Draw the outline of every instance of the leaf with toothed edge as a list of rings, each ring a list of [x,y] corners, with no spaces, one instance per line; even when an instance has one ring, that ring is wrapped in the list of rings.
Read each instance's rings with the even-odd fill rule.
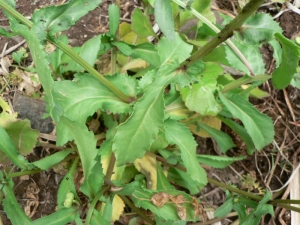
[[[141,99],[138,100],[134,107],[133,113],[131,115],[125,122],[117,127],[117,132],[113,141],[113,151],[115,152],[117,160],[117,165],[119,166],[129,162],[133,162],[137,158],[142,158],[145,153],[150,147],[157,135],[159,130],[163,125],[164,117],[164,107],[163,92],[165,87],[175,75],[177,73],[172,72],[178,65],[177,63],[175,68],[170,66],[169,72],[161,74],[159,70],[156,75],[158,77],[146,91]],[[150,125],[152,128],[148,129]]]
[[[52,116],[57,123],[61,134],[59,138],[58,144],[62,145],[73,138],[72,137],[67,129],[63,127],[63,125],[58,123],[61,116],[63,115],[67,117],[72,121],[76,121],[80,124],[85,124],[87,117],[91,115],[99,109],[108,110],[113,113],[127,113],[131,111],[131,109],[129,105],[121,100],[98,80],[89,74],[77,74],[76,82],[68,81],[63,81],[55,82],[52,93],[55,104],[55,107],[52,112]],[[128,92],[134,95],[135,84],[130,78],[126,79],[127,76],[123,75],[122,82],[127,84]],[[123,85],[115,76],[111,77],[113,83],[118,86]]]
[[[181,157],[184,165],[187,169],[187,174],[196,182],[204,186],[207,182],[207,176],[205,170],[201,167],[196,158],[196,148],[197,144],[190,130],[184,125],[180,123],[173,120],[168,119],[165,123],[164,127],[165,129],[165,133],[167,141],[171,144],[176,144],[179,148],[181,152]]]

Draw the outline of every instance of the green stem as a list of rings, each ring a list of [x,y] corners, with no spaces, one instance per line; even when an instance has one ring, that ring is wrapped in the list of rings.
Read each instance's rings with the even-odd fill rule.
[[[16,19],[20,21],[25,25],[30,28],[34,25],[33,24],[31,21],[24,17],[24,16],[14,9],[9,5],[5,2],[4,1],[0,1],[0,7],[4,9],[6,11]]]
[[[113,173],[114,168],[116,160],[114,153],[112,151],[109,164],[107,170],[106,175],[105,177],[109,180],[110,180]]]
[[[198,60],[202,58],[209,53],[219,45],[233,35],[233,31],[241,27],[244,22],[251,14],[255,12],[260,5],[265,1],[263,0],[251,0],[243,9],[240,14],[227,25],[225,27],[220,33],[198,51],[194,53],[191,57],[191,61],[184,64],[189,65],[194,63]],[[252,68],[241,52],[237,48],[232,42],[228,42],[233,51],[238,55],[243,62],[249,69],[251,76],[253,73]],[[191,12],[199,18],[209,26],[216,32],[219,30],[209,21],[195,10],[191,8]],[[181,6],[185,8],[185,4],[179,0],[172,0]]]
[[[123,101],[128,103],[130,102],[130,98],[121,91],[112,83],[103,76],[81,57],[70,47],[59,40],[58,39],[54,39],[48,35],[47,40],[55,45],[63,51],[68,55],[75,61],[91,74],[98,79],[109,89],[118,97]],[[3,1],[0,1],[0,7],[7,11],[10,14],[15,18],[30,28],[32,28],[33,24],[33,23],[8,5],[8,4]]]
[[[284,204],[300,204],[300,200],[296,200],[286,199],[277,199],[269,201],[275,204],[283,203]]]
[[[122,92],[113,84],[103,76],[102,75],[98,73],[98,71],[94,69],[91,65],[84,60],[71,48],[70,47],[59,40],[58,39],[54,39],[48,38],[48,40],[67,54],[75,61],[88,71],[91,74],[99,80],[109,89],[114,93],[121,99],[125,102],[129,103],[131,99]]]
[[[242,85],[252,82],[257,81],[265,81],[271,78],[271,76],[269,75],[259,75],[252,77],[244,76],[240,78],[225,85],[222,90],[222,93],[225,93],[231,90],[241,86]]]
[[[111,186],[103,186],[99,193],[97,194],[91,203],[88,210],[85,222],[85,225],[89,225],[92,217],[93,212],[97,203],[99,199],[110,187]]]
[[[192,8],[187,8],[184,3],[179,0],[171,0],[176,3],[182,7],[190,11],[193,15],[199,19],[212,29],[215,33],[219,33],[220,31],[212,22],[207,19],[201,14],[199,12]],[[252,69],[252,68],[250,64],[246,58],[242,53],[235,45],[230,39],[224,41],[241,60],[251,73]]]
[[[138,208],[125,196],[121,195],[118,196],[125,202],[126,206],[127,205],[133,210],[142,218],[147,222],[154,225],[156,223],[147,216]]]
[[[113,47],[111,51],[111,73],[112,75],[116,73],[116,69],[117,55],[116,47]]]
[[[36,170],[27,170],[19,172],[11,173],[7,175],[9,178],[19,177],[25,175],[30,175],[42,172],[44,170],[38,169]]]

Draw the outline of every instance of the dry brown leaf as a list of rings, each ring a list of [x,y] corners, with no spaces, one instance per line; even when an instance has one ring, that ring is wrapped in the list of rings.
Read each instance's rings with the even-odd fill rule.
[[[1,57],[0,63],[1,67],[0,69],[0,73],[1,75],[5,75],[9,73],[9,67],[11,66],[11,62],[8,57],[3,57],[2,59]]]
[[[186,202],[186,199],[181,195],[176,195],[178,196],[173,196],[171,197],[171,201],[175,203],[176,204],[181,204]]]
[[[181,218],[179,219],[186,220],[186,210],[183,206],[177,205],[177,210],[178,216]]]
[[[198,219],[199,216],[201,216],[203,222],[205,222],[207,220],[207,216],[205,211],[203,209],[202,205],[198,203],[197,198],[195,197],[193,197],[192,203],[194,210],[194,217]]]
[[[162,192],[160,193],[154,194],[151,198],[151,202],[155,205],[160,208],[164,206],[164,204],[170,200],[170,195],[166,193]]]

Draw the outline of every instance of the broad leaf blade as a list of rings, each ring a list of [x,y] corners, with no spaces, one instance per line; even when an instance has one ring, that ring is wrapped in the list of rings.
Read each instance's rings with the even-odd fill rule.
[[[134,58],[139,58],[143,59],[155,67],[157,67],[160,65],[160,61],[158,52],[155,45],[148,43],[144,43],[133,47],[132,54],[131,56]]]
[[[38,225],[42,224],[53,225],[58,225],[67,224],[70,222],[74,221],[77,213],[79,213],[77,209],[72,207],[70,208],[66,208],[60,209],[57,211],[49,215],[36,220],[31,223],[31,225]]]
[[[214,92],[216,88],[214,85],[204,85],[200,83],[194,83],[191,88],[189,87],[183,88],[181,91],[183,100],[185,101],[185,105],[192,111],[194,111],[204,116],[213,116],[217,115],[220,111],[221,109],[220,105],[216,102],[214,95]]]
[[[93,199],[100,190],[101,189],[104,182],[104,176],[102,167],[100,161],[100,157],[96,157],[94,164],[95,164],[93,168],[92,169],[91,173],[84,182],[81,186],[80,189],[83,193],[89,197],[90,201],[94,200]]]
[[[171,184],[168,180],[165,174],[164,173],[164,172],[160,163],[156,162],[157,184],[157,190],[174,190],[174,186],[172,185]]]
[[[31,52],[31,55],[33,59],[37,73],[38,73],[39,79],[43,87],[48,103],[49,108],[53,107],[52,95],[51,90],[54,82],[52,78],[52,74],[50,69],[49,67],[49,63],[47,60],[47,56],[44,50],[44,47],[40,44],[40,40],[36,37],[36,34],[31,30],[30,32],[26,26],[22,25],[17,22],[13,20],[11,24],[11,29],[17,34],[24,37],[26,40],[28,45]]]
[[[176,62],[181,63],[189,57],[193,47],[185,42],[180,38],[179,34],[176,33],[173,41],[168,40],[170,39],[165,38],[161,38],[161,39],[158,44],[157,47],[161,62],[161,66],[169,62],[178,61]]]
[[[231,213],[231,211],[233,207],[233,199],[234,198],[230,197],[214,212],[214,216],[218,218],[225,217],[230,211]]]
[[[288,39],[283,36],[282,34],[276,33],[275,36],[282,46],[282,62],[280,66],[272,73],[272,81],[276,89],[282,89],[288,86],[291,82],[296,72],[297,66],[298,68],[298,63],[300,56],[300,51],[299,46],[298,46]]]
[[[76,169],[77,171],[78,160],[79,162],[79,157],[77,157],[72,163],[72,164],[67,173],[61,181],[58,189],[57,198],[57,205],[58,209],[60,209],[65,208],[64,204],[67,194],[71,192],[72,193],[76,196],[76,190],[74,180],[74,176]]]
[[[11,181],[7,181],[10,183],[3,186],[3,190],[5,195],[5,199],[3,201],[4,210],[6,213],[8,218],[11,220],[12,224],[17,225],[31,225],[31,221],[30,219],[25,213],[17,201],[13,189],[13,182]]]
[[[69,150],[65,150],[57,152],[37,161],[33,162],[32,164],[37,167],[43,170],[46,170],[50,168],[56,164],[58,164],[60,162],[67,156],[75,150],[72,149],[67,149]]]
[[[170,144],[176,144],[179,148],[181,152],[181,157],[184,165],[187,169],[187,174],[196,182],[204,186],[207,182],[207,176],[205,170],[201,167],[196,158],[196,147],[197,145],[190,130],[184,125],[173,120],[166,120],[165,123],[165,130],[166,138]]]
[[[169,0],[156,0],[155,3],[154,7],[155,9],[155,18],[157,22],[159,27],[165,36],[170,40],[174,40],[175,38],[175,36],[174,23],[172,10],[171,3]]]
[[[165,68],[161,68],[156,74],[157,79],[153,83],[146,91],[141,99],[138,100],[134,107],[133,112],[127,121],[117,127],[117,132],[113,141],[113,152],[115,152],[117,160],[117,165],[124,165],[125,163],[132,162],[137,158],[142,158],[145,153],[150,147],[157,136],[159,129],[162,127],[164,118],[164,107],[163,92],[165,87],[172,79],[176,74],[174,71],[178,64],[166,65]],[[148,129],[150,125],[152,129]]]
[[[218,117],[220,120],[228,126],[239,135],[244,142],[245,142],[247,149],[248,154],[252,155],[254,153],[255,149],[255,147],[253,141],[247,132],[245,128],[240,125],[232,120],[222,117]]]
[[[110,31],[109,31],[111,35],[116,35],[118,28],[120,20],[120,12],[118,6],[114,4],[111,4],[109,7],[108,11],[109,17],[109,23]]]
[[[34,12],[32,17],[33,21],[38,27],[37,31],[46,30],[51,33],[55,33],[69,29],[73,25],[77,22],[77,20],[86,14],[90,11],[96,8],[103,0],[71,0],[64,4],[57,6],[52,6],[40,9]]]
[[[202,163],[210,166],[214,168],[224,168],[230,165],[231,163],[242,160],[246,158],[245,156],[233,157],[220,156],[208,155],[204,155],[200,154],[202,155],[197,155],[197,159],[199,163]]]
[[[90,222],[91,225],[111,225],[111,223],[109,221],[105,220],[105,219],[97,210],[93,210],[93,214]]]
[[[148,16],[143,14],[143,12],[138,8],[136,8],[133,13],[132,16],[132,30],[140,37],[156,36],[155,32],[154,32]]]
[[[230,136],[227,134],[221,131],[207,125],[203,123],[199,122],[196,123],[213,138],[215,139],[218,144],[219,148],[220,148],[221,152],[226,153],[226,151],[233,147],[235,147],[235,145],[232,140]]]
[[[272,205],[265,203],[272,199],[272,194],[271,196],[270,192],[267,192],[264,197],[259,203],[257,207],[247,216],[243,222],[241,222],[241,225],[257,225],[261,221],[261,217],[267,214],[272,214],[270,215],[274,216],[274,210]]]
[[[4,127],[6,131],[11,138],[15,145],[18,149],[20,153],[24,155],[28,154],[33,151],[34,146],[35,147],[39,132],[36,130],[31,129],[30,122],[31,121],[25,120],[18,120],[12,122],[6,123]]]
[[[98,151],[96,148],[96,141],[92,132],[88,131],[88,128],[84,125],[86,124],[80,124],[77,122],[72,121],[69,119],[65,117],[61,117],[58,126],[58,138],[60,135],[59,125],[64,125],[70,134],[71,134],[75,141],[77,146],[83,169],[83,173],[86,180],[87,179],[91,173],[93,168],[94,167],[96,163],[95,159],[98,153]]]
[[[32,165],[28,162],[26,160],[18,151],[15,147],[13,142],[8,134],[4,129],[4,128],[0,126],[0,150],[6,154],[6,155],[14,164],[15,165],[22,169],[28,169],[32,168]]]
[[[272,40],[275,33],[282,33],[282,30],[278,23],[274,21],[274,20],[269,14],[263,13],[259,13],[257,14],[252,16],[248,18],[242,26],[239,35],[241,35],[244,41],[249,44],[261,44],[261,42],[267,42]]]
[[[246,58],[251,66],[254,73],[256,75],[264,74],[265,70],[265,66],[263,61],[262,56],[259,50],[259,45],[250,45],[244,42],[232,40],[232,41],[236,46],[242,53]],[[248,69],[236,54],[227,46],[225,46],[226,52],[226,58],[232,67],[239,70],[244,72],[249,75],[249,71]]]
[[[98,36],[92,38],[87,41],[80,47],[80,51],[78,53],[84,60],[92,66],[94,66],[95,63],[98,57],[98,53],[100,49],[101,45],[101,41],[102,35],[98,35]],[[63,54],[64,59],[71,63],[66,64],[63,60],[60,64],[64,64],[62,68],[63,70],[61,71],[62,73],[66,71],[73,71],[75,72],[84,71],[84,68],[77,63],[73,60],[66,54]]]
[[[129,105],[123,102],[117,97],[98,80],[92,76],[88,74],[83,74],[80,76],[78,76],[77,82],[68,81],[64,81],[56,82],[53,89],[53,94],[54,100],[56,105],[52,112],[52,116],[56,122],[59,122],[60,117],[63,115],[74,121],[76,121],[80,124],[85,124],[86,118],[92,114],[100,108],[101,109],[108,110],[114,113],[122,113],[131,111]],[[72,139],[71,135],[67,129],[60,125],[60,134],[57,141],[58,145],[64,145],[67,141]]]
[[[271,119],[267,116],[261,113],[251,104],[239,95],[225,96],[219,91],[219,95],[221,100],[230,112],[234,117],[240,119],[243,123],[246,129],[253,141],[256,148],[260,150],[272,141],[274,137],[275,132],[274,131],[274,127]]]

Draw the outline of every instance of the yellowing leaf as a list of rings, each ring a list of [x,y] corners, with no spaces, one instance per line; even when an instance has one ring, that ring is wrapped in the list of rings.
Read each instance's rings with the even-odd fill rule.
[[[157,177],[156,164],[156,159],[150,156],[146,155],[141,159],[139,159],[139,158],[134,161],[134,164],[137,170],[146,176],[147,182],[147,188],[152,190],[156,190],[157,184]]]
[[[204,117],[197,122],[199,122],[203,123],[218,130],[220,130],[221,126],[221,121],[217,118],[213,116],[206,116]],[[197,131],[197,125],[193,124],[189,124],[188,126],[193,133],[198,136],[206,138],[209,137],[211,137],[207,132],[202,129],[201,129]],[[186,120],[183,121],[186,122],[199,116],[199,114],[198,114],[193,115],[193,116]]]
[[[115,195],[113,200],[112,207],[113,207],[112,216],[111,220],[114,221],[118,220],[122,214],[123,214],[125,205],[122,199],[117,195]]]
[[[106,174],[110,160],[112,154],[110,151],[109,153],[105,153],[101,154],[101,162],[103,170],[103,174]],[[117,167],[115,163],[115,165],[113,171],[113,173],[111,179],[112,180],[119,180],[121,175],[123,174],[125,167],[126,166],[121,166]]]
[[[0,126],[2,126],[8,121],[15,121],[17,117],[17,113],[13,113],[9,105],[0,97]]]
[[[128,70],[136,68],[145,68],[149,65],[145,60],[139,59],[136,59],[132,60],[128,63],[126,64],[122,67],[120,72],[123,73],[127,71]]]

